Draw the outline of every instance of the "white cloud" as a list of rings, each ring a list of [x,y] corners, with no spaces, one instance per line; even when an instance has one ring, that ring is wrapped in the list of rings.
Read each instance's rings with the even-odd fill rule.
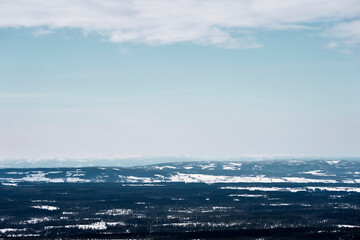
[[[356,20],[360,15],[360,0],[205,0],[78,0],[1,0],[0,5],[0,27],[33,27],[43,29],[75,28],[90,33],[100,34],[110,41],[117,42],[139,42],[147,44],[168,44],[180,42],[192,42],[198,44],[208,44],[228,48],[252,48],[261,47],[256,38],[256,30],[277,30],[302,29],[312,28],[314,24],[328,27],[325,32],[326,36],[354,45],[360,43],[360,20]],[[320,32],[326,30],[320,28]]]
[[[334,41],[332,41],[328,43],[324,46],[326,47],[324,48],[333,49],[338,47],[338,43]]]
[[[347,55],[353,55],[354,53],[354,52],[348,49],[344,49],[340,50],[340,53]]]
[[[49,29],[39,28],[32,32],[32,34],[34,37],[38,37],[51,34],[53,33],[53,31]]]
[[[338,39],[343,43],[350,46],[358,46],[360,43],[360,20],[356,20],[352,21],[339,23],[334,26],[325,32],[326,36]]]

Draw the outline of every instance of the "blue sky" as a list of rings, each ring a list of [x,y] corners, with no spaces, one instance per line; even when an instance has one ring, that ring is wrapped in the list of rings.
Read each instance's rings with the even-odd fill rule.
[[[307,1],[289,1],[291,6],[282,6],[280,1],[270,0],[271,4],[256,0],[240,1],[257,5],[250,10],[234,1],[226,1],[243,10],[223,15],[219,1],[202,1],[202,10],[193,13],[189,4],[200,3],[196,1],[152,1],[156,7],[187,18],[178,20],[151,8],[143,1],[127,1],[128,6],[118,5],[121,1],[77,1],[74,7],[78,12],[72,14],[71,2],[54,1],[54,5],[38,0],[35,11],[26,1],[17,1],[22,7],[15,8],[10,1],[4,1],[0,21],[0,157],[83,157],[160,155],[206,157],[234,157],[250,154],[323,155],[360,155],[360,57],[359,53],[360,33],[356,27],[360,20],[360,1],[334,1],[320,11],[314,11],[325,1],[314,1],[312,5],[306,5]],[[129,20],[117,19],[118,16],[130,16]],[[104,15],[110,19],[101,24]],[[141,12],[145,17],[140,14],[132,16],[132,12]],[[55,11],[62,6],[63,12]]]

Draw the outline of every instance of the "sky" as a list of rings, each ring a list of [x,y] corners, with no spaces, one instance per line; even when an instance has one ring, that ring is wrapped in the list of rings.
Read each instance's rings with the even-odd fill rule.
[[[215,158],[248,155],[360,156],[360,0],[131,0],[51,0],[0,0],[0,158],[44,157],[185,156]]]

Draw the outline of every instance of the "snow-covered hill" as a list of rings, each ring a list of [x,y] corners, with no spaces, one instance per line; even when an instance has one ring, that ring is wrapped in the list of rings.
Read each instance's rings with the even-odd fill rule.
[[[339,184],[355,185],[360,184],[360,161],[338,160],[315,160],[311,161],[293,160],[281,161],[268,161],[218,162],[214,161],[206,162],[189,162],[169,163],[125,168],[113,167],[91,167],[69,168],[33,168],[0,169],[0,182],[4,185],[14,185],[25,182],[72,183],[107,182],[116,182],[128,184],[155,184],[171,182],[198,183],[205,183],[209,184],[220,183],[306,183]]]

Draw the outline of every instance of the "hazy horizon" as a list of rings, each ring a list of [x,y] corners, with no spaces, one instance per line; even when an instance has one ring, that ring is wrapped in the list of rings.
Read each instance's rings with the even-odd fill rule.
[[[268,155],[246,155],[248,156],[228,157],[220,157],[214,158],[182,156],[151,156],[105,157],[95,157],[77,158],[73,157],[65,158],[34,158],[6,158],[0,159],[0,169],[7,168],[60,168],[64,167],[68,168],[81,167],[126,167],[141,166],[161,164],[184,163],[189,162],[259,162],[266,161],[264,162],[298,161],[300,162],[305,161],[360,161],[360,156],[304,156]]]

